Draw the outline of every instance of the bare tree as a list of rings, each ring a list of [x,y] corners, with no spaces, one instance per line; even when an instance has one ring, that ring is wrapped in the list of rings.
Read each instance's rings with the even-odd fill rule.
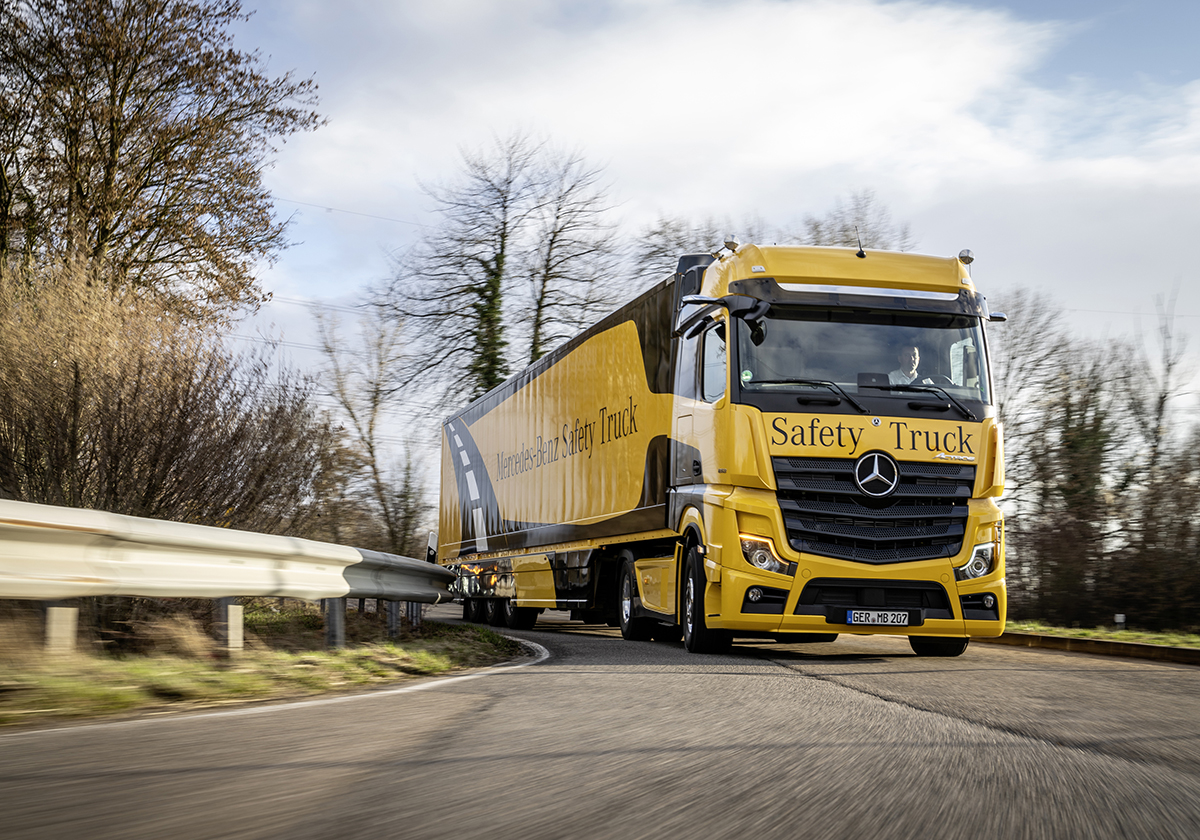
[[[0,68],[6,113],[21,107],[24,119],[0,129],[3,184],[0,188],[0,267],[17,251],[86,267],[93,275],[115,285],[135,289],[189,315],[218,312],[263,299],[253,272],[258,261],[271,259],[284,244],[284,225],[271,219],[271,199],[260,177],[279,139],[318,126],[314,82],[264,76],[258,54],[236,51],[228,28],[247,17],[234,0],[11,0],[0,5]]]
[[[389,449],[384,441],[383,428],[386,411],[396,407],[402,393],[397,386],[403,360],[402,322],[390,317],[382,306],[367,306],[358,322],[358,348],[347,347],[338,334],[338,323],[334,316],[317,313],[318,330],[325,361],[325,377],[330,393],[349,422],[355,446],[362,451],[361,464],[368,476],[369,496],[385,533],[381,544],[372,545],[359,538],[358,547],[374,548],[396,554],[413,554],[417,549],[417,534],[429,509],[412,461],[406,453],[399,468],[390,466]]]
[[[531,241],[531,251],[526,254],[523,270],[528,280],[532,302],[528,360],[534,362],[549,349],[571,337],[594,320],[601,311],[612,307],[631,292],[611,284],[619,257],[614,226],[605,220],[610,207],[600,182],[601,170],[589,168],[578,153],[551,156],[544,164],[538,180],[540,194],[530,217],[528,237]]]
[[[459,395],[473,399],[504,381],[509,371],[507,330],[504,315],[504,298],[513,282],[515,257],[520,251],[519,235],[537,204],[536,159],[541,147],[520,134],[497,142],[493,152],[463,153],[463,170],[458,181],[425,188],[436,203],[439,221],[413,251],[399,260],[391,283],[378,299],[398,317],[426,336],[436,351],[412,358],[405,383],[436,380],[444,386],[455,382]]]
[[[375,298],[437,350],[409,357],[404,386],[431,384],[446,400],[474,399],[505,381],[513,364],[536,358],[583,326],[591,315],[611,301],[596,280],[604,277],[616,254],[614,231],[604,218],[609,209],[599,170],[589,167],[578,153],[559,154],[521,134],[497,141],[491,150],[463,154],[463,169],[454,181],[426,189],[437,205],[439,221],[412,251],[398,259],[392,282]]]
[[[1157,354],[1152,354],[1140,343],[1137,350],[1117,360],[1129,438],[1125,447],[1119,488],[1122,496],[1118,517],[1124,542],[1118,557],[1111,596],[1117,610],[1134,616],[1142,626],[1173,628],[1191,623],[1200,594],[1200,563],[1193,549],[1197,533],[1195,523],[1200,515],[1200,492],[1195,481],[1193,446],[1200,426],[1192,425],[1191,435],[1181,434],[1180,424],[1172,409],[1190,375],[1185,358],[1185,343],[1174,327],[1176,288],[1168,299],[1158,296]]]
[[[795,237],[801,244],[852,247],[905,251],[911,249],[915,244],[908,225],[893,222],[889,210],[877,200],[874,191],[865,189],[851,194],[846,205],[839,198],[835,203],[835,207],[823,216],[807,216],[804,221],[803,230]]]
[[[327,421],[313,406],[310,386],[263,356],[236,356],[195,326],[89,283],[87,274],[63,270],[53,277],[25,276],[0,282],[0,497],[274,533],[294,532],[311,505],[326,454],[336,443]]]
[[[1046,293],[1017,287],[997,294],[993,308],[1008,315],[1009,321],[990,327],[988,334],[994,397],[998,418],[1004,429],[1007,480],[1006,505],[1014,514],[1030,508],[1035,464],[1033,444],[1044,431],[1045,416],[1058,398],[1059,384],[1069,359],[1078,359],[1064,325],[1062,307]]]
[[[735,236],[742,241],[762,244],[779,238],[767,232],[761,220],[751,217],[736,225],[729,219],[718,219],[710,216],[696,221],[681,217],[661,217],[635,237],[631,250],[635,271],[644,286],[649,286],[674,272],[680,255],[711,253],[718,251],[729,236]]]

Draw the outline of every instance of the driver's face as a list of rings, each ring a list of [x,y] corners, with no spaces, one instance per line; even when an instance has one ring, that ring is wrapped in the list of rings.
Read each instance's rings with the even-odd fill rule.
[[[919,362],[919,349],[914,346],[903,348],[898,355],[899,362],[903,370],[910,371],[916,370]]]

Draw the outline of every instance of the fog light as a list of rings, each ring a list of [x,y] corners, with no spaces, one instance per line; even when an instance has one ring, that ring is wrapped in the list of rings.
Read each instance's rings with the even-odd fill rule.
[[[996,599],[994,595],[989,593],[984,595],[983,604],[986,609],[993,609],[996,605]]]
[[[955,578],[960,581],[973,579],[985,576],[992,571],[995,543],[986,543],[975,546],[970,559],[966,564],[955,569]]]
[[[747,593],[747,599],[751,602],[756,603],[760,601],[763,595],[762,590],[757,587],[751,587]]]

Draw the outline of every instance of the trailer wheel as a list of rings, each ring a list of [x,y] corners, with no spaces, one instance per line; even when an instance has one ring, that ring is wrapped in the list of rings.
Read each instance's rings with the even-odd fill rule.
[[[477,624],[484,623],[485,618],[484,602],[480,599],[476,598],[468,598],[466,602],[466,619],[470,622]]]
[[[486,623],[491,626],[498,627],[504,626],[505,619],[504,614],[503,599],[493,598],[489,598],[484,601],[485,607],[485,615]]]
[[[691,653],[718,653],[728,649],[733,639],[729,631],[709,629],[706,624],[704,612],[704,593],[706,581],[699,551],[694,546],[689,549],[685,562],[683,602],[683,637],[685,648]]]
[[[635,572],[632,560],[627,560],[622,564],[619,580],[619,620],[622,637],[627,640],[638,641],[648,641],[652,636],[654,625],[652,621],[643,617],[634,617],[633,612],[633,607],[636,588]]]
[[[538,616],[537,608],[520,607],[516,606],[513,599],[504,599],[502,608],[505,626],[511,629],[520,630],[527,630],[533,628]]]
[[[967,649],[970,638],[950,638],[909,636],[910,646],[916,655],[923,656],[952,657],[960,655]]]

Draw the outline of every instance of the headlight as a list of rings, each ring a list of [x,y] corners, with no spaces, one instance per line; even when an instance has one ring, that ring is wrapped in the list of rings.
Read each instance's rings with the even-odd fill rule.
[[[990,573],[994,567],[994,559],[996,547],[994,542],[975,545],[970,559],[965,565],[955,568],[955,576],[958,581],[968,580],[982,577]]]
[[[794,566],[783,561],[775,555],[770,539],[741,536],[741,545],[743,554],[748,563],[763,570],[775,573],[789,575],[794,573]]]

